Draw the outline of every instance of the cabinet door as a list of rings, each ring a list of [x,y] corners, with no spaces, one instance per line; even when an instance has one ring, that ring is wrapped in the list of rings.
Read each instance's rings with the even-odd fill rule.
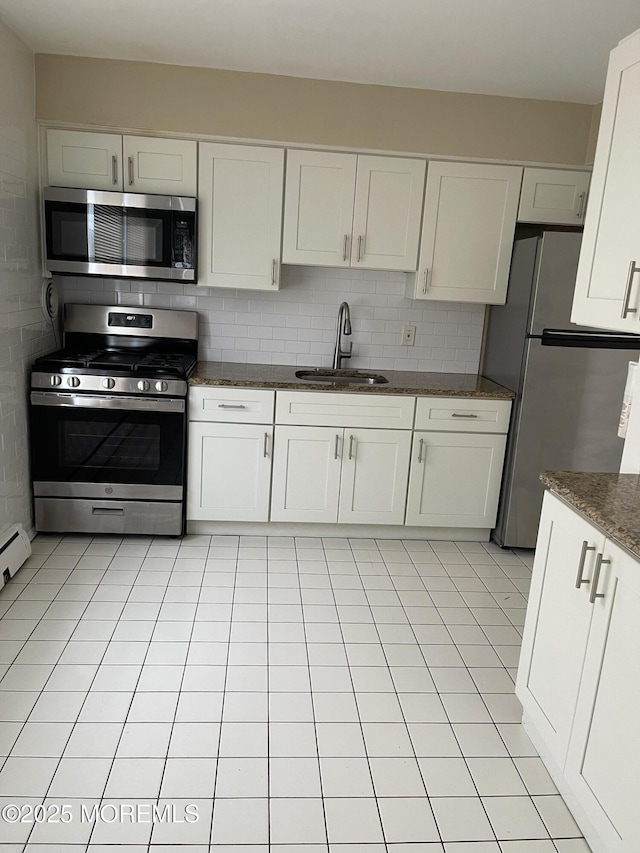
[[[344,430],[344,444],[338,521],[344,523],[385,524],[404,524],[411,441],[411,431],[372,429],[348,429]]]
[[[195,141],[133,136],[123,136],[123,149],[126,171],[124,179],[125,190],[130,192],[192,197],[197,195],[197,146]]]
[[[282,259],[284,263],[316,265],[337,267],[350,265],[351,240],[357,155],[316,151],[288,150],[287,156],[286,186],[284,212],[284,230]]]
[[[429,163],[426,186],[420,259],[414,294],[415,298],[495,304],[504,304],[505,300],[522,174],[522,169],[517,167],[474,164],[440,163]]]
[[[112,134],[59,130],[50,129],[47,135],[48,185],[66,187],[113,191],[121,191],[123,186],[122,179],[122,135]]]
[[[351,253],[351,265],[371,269],[414,271],[417,266],[417,254],[420,230],[426,161],[414,159],[359,155],[358,159]]]
[[[264,425],[197,423],[191,422],[189,427],[188,477],[187,500],[187,518],[197,520],[268,521],[273,431],[273,427]]]
[[[547,491],[545,495],[537,543],[528,608],[517,680],[516,693],[546,745],[550,755],[559,769],[564,766],[582,673],[593,610],[589,598],[597,553],[602,551],[605,537],[588,522]]]
[[[295,427],[277,426],[275,432],[275,438],[271,521],[298,521],[335,523],[337,519],[343,437],[343,430],[329,427]]]
[[[593,616],[583,674],[565,770],[567,781],[603,842],[602,848],[612,853],[624,853],[638,849],[640,834],[640,813],[638,809],[638,793],[640,789],[640,732],[638,726],[638,705],[640,701],[640,670],[637,655],[640,644],[640,567],[637,559],[607,540],[604,549],[602,569],[599,579],[597,593],[605,596],[586,606]],[[567,633],[576,627],[567,614],[562,614],[560,625],[567,625]]]
[[[279,286],[279,273],[284,165],[284,149],[212,143],[200,143],[199,211],[200,221],[199,284],[211,287],[263,290],[277,290]]]
[[[577,225],[583,225],[590,174],[584,171],[525,168],[518,214],[518,221],[522,222]]]
[[[640,158],[637,153],[640,136],[640,33],[636,33],[612,52],[608,72],[590,194],[589,208],[586,218],[571,319],[574,323],[627,332],[640,333],[640,231],[637,212],[640,189]]]
[[[414,432],[406,518],[406,525],[492,528],[495,522],[506,440],[506,435],[491,435],[426,432]]]

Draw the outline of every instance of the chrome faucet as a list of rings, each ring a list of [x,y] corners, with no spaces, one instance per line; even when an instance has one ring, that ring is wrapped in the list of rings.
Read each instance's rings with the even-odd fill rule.
[[[344,300],[339,307],[337,325],[333,362],[333,369],[340,369],[342,360],[346,358],[351,358],[352,353],[353,343],[349,342],[347,351],[342,349],[342,335],[348,336],[352,334],[349,304]]]

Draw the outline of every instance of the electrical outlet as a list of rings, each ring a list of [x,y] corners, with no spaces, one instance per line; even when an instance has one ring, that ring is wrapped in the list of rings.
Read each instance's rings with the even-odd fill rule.
[[[416,326],[414,325],[404,325],[402,332],[402,345],[408,346],[412,346],[415,344]]]

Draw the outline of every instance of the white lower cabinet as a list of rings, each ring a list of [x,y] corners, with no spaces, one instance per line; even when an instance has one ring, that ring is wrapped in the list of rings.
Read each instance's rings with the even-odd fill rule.
[[[544,738],[549,752],[558,766],[563,767],[567,751],[593,609],[589,604],[589,594],[597,552],[602,553],[604,538],[589,522],[546,492],[538,536],[529,607],[535,608],[536,618],[527,620],[523,641],[516,691],[536,727]]]
[[[189,434],[189,460],[188,465],[189,479],[187,493],[187,518],[197,520],[268,521],[271,474],[271,460],[273,441],[273,427],[268,425],[191,422]]]
[[[403,524],[406,500],[406,488],[411,440],[410,431],[296,426],[276,426],[271,521],[382,524]]]
[[[491,528],[495,523],[507,435],[424,431],[414,433],[406,516],[406,525]]]
[[[593,617],[565,771],[567,781],[590,818],[608,853],[628,853],[640,849],[640,812],[637,805],[640,792],[640,729],[638,725],[638,705],[640,701],[640,667],[637,662],[640,645],[640,566],[637,560],[608,540],[604,547],[601,573],[597,593],[605,597],[597,599],[592,609]]]
[[[340,486],[341,452],[344,430],[327,427],[299,427],[277,426],[275,432],[271,521],[300,521],[333,523],[337,522],[337,511]]]
[[[640,642],[640,561],[606,538],[600,530],[552,494],[545,495],[516,691],[522,702],[526,720],[563,793],[575,809],[575,816],[595,853],[629,853],[640,849],[640,815],[637,804],[640,787],[640,731],[637,721],[637,709],[640,698],[640,668],[636,660]]]
[[[411,440],[410,431],[374,429],[344,429],[343,456],[338,521],[346,523],[381,524],[404,524]]]

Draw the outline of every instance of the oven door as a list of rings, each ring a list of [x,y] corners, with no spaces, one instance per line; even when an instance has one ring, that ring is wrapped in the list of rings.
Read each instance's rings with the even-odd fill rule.
[[[41,392],[33,391],[31,395],[31,462],[35,496],[78,497],[169,501],[182,501],[184,492],[186,431],[185,401],[181,399],[162,399]]]

